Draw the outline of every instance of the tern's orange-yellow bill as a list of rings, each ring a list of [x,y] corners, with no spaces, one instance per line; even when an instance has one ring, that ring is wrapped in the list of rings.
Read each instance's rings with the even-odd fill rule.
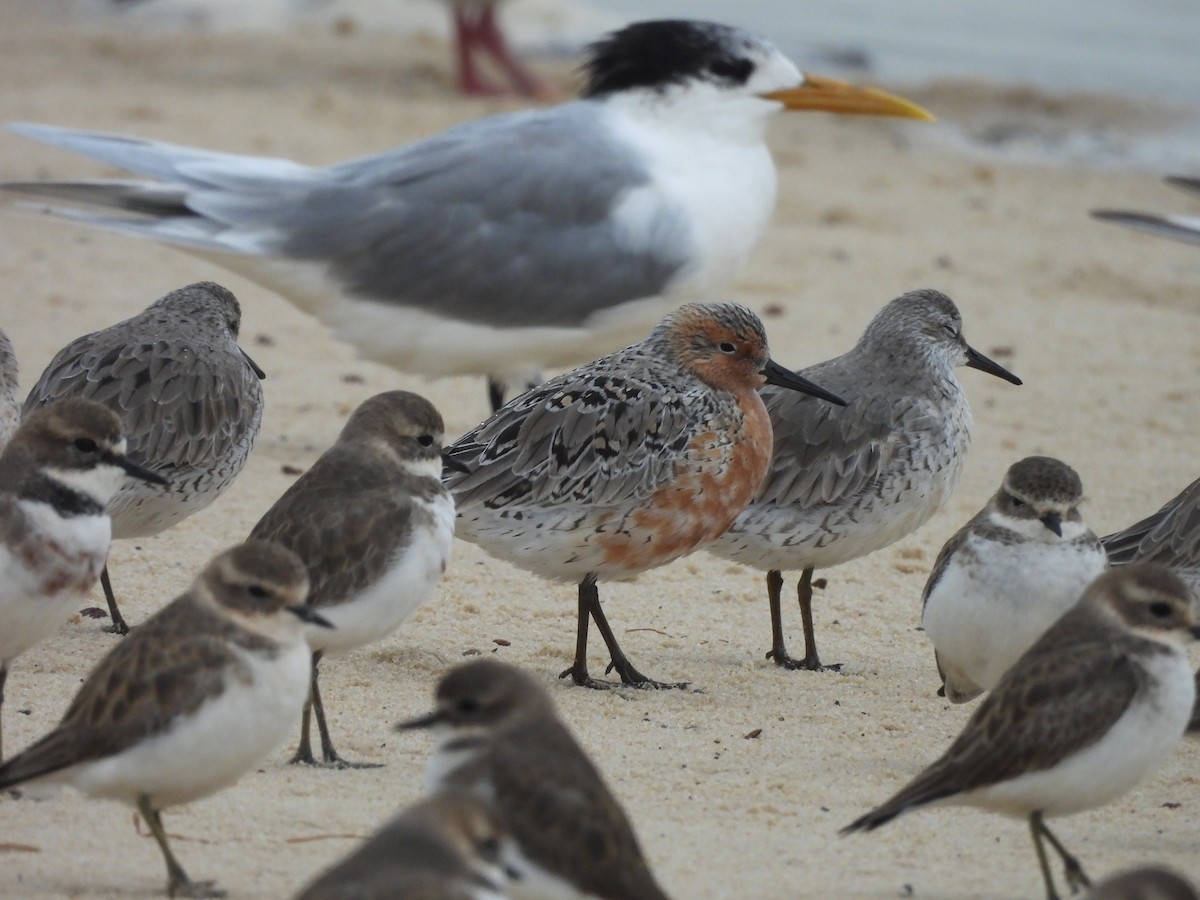
[[[766,93],[762,97],[782,103],[787,109],[824,111],[842,114],[877,115],[913,118],[932,122],[935,117],[917,104],[879,89],[855,85],[836,79],[806,74],[804,82],[795,87]]]

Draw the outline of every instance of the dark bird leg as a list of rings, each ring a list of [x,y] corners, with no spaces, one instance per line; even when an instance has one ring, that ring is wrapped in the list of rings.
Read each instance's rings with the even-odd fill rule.
[[[302,713],[301,732],[299,745],[296,751],[289,761],[290,764],[318,765],[312,753],[310,738],[310,731],[313,701],[313,696],[318,693],[317,680],[317,665],[321,655],[318,650],[312,654],[312,664],[310,680],[310,693],[305,703]]]
[[[566,678],[569,674],[576,685],[597,689],[606,689],[616,686],[610,683],[596,680],[589,676],[587,664],[587,646],[593,598],[599,598],[594,576],[587,576],[578,587],[578,610],[577,633],[575,657],[572,666],[560,673],[560,678]]]
[[[332,743],[319,690],[319,662],[323,655],[322,651],[315,651],[312,657],[312,669],[309,698],[302,714],[302,724],[301,741],[297,751],[289,762],[340,769],[353,768],[381,768],[383,764],[354,762],[343,759],[336,751]],[[313,756],[309,736],[311,719],[315,715],[322,748],[322,763],[317,763]]]
[[[1048,886],[1048,897],[1055,897],[1049,874],[1044,850],[1039,842],[1039,834],[1047,840],[1059,855],[1063,863],[1065,876],[1073,894],[1078,892],[1081,888],[1091,888],[1091,881],[1087,876],[1077,858],[1068,852],[1064,846],[1045,824],[1041,811],[1030,814],[1030,823],[1035,842],[1038,847],[1039,858],[1043,868],[1043,876]]]
[[[6,665],[0,664],[0,761],[3,761],[3,741],[2,718],[4,700],[5,698],[4,691],[7,675],[7,670]]]
[[[137,808],[150,829],[163,855],[169,878],[167,892],[170,897],[180,896],[190,898],[217,898],[226,896],[226,892],[215,887],[213,881],[194,882],[190,880],[170,849],[166,832],[161,821],[160,813],[150,805],[149,795],[143,794],[137,798]]]
[[[106,564],[101,573],[100,579],[107,603],[111,620],[111,624],[105,627],[105,631],[124,636],[129,633],[129,628],[118,608]]]
[[[586,652],[589,614],[595,622],[607,646],[611,661],[605,672],[617,671],[623,684],[650,689],[687,688],[687,683],[662,683],[651,680],[636,669],[622,651],[600,605],[595,576],[589,575],[579,585],[579,599],[576,656],[572,667],[561,673],[560,677],[571,675],[576,684],[596,689],[608,689],[616,686],[611,683],[589,678],[587,671]]]
[[[1038,859],[1041,872],[1046,890],[1047,900],[1059,900],[1050,869],[1040,829],[1040,813],[1035,813],[1030,816],[1029,822],[1031,833]]]
[[[772,647],[765,657],[774,660],[776,664],[789,670],[804,669],[812,671],[839,670],[842,664],[822,665],[817,652],[812,614],[812,567],[803,570],[797,586],[797,592],[801,613],[806,652],[803,659],[797,660],[790,656],[786,650],[781,619],[781,590],[783,582],[782,571],[770,570],[767,575],[767,585],[770,608],[772,636]]]
[[[488,397],[492,412],[499,410],[504,404],[507,387],[506,383],[491,376],[487,378],[487,385]]]

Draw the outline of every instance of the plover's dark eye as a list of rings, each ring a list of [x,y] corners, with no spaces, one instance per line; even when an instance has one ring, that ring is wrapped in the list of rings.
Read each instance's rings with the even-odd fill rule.
[[[84,437],[79,437],[74,442],[75,448],[81,452],[89,454],[94,453],[98,450],[98,446],[94,440]]]
[[[417,441],[421,446],[426,447],[432,446],[434,442],[434,437],[430,434],[422,434],[417,437]]]
[[[268,596],[268,591],[263,586],[256,584],[248,586],[248,593],[255,598],[264,598]]]
[[[1150,604],[1149,608],[1152,615],[1158,618],[1166,618],[1170,617],[1173,611],[1173,607],[1169,604],[1164,602],[1158,602]]]
[[[735,345],[731,342],[725,341],[727,342],[721,342],[718,346],[722,353],[733,354],[736,350]]]
[[[1021,499],[1014,497],[1010,497],[1011,503],[1014,508],[1019,508],[1024,506],[1026,504]]]
[[[471,714],[479,709],[479,703],[474,699],[469,697],[458,700],[455,705],[455,709],[460,713]]]

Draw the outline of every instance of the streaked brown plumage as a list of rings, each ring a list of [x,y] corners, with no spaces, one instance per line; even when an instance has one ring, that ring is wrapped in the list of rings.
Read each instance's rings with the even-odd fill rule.
[[[313,654],[311,697],[302,718],[300,743],[292,762],[316,765],[309,738],[310,715],[315,712],[325,766],[358,766],[339,757],[331,741],[318,683],[319,664],[324,654],[341,654],[381,639],[394,631],[431,595],[448,562],[454,537],[454,504],[441,482],[444,425],[440,414],[424,397],[405,391],[390,391],[370,397],[354,411],[335,443],[269,509],[251,531],[250,538],[275,541],[292,550],[305,562],[311,585],[309,600],[336,627],[314,632],[310,638]]]
[[[168,871],[168,893],[190,896],[223,896],[208,882],[191,882],[170,850],[159,811],[218,791],[255,765],[284,738],[308,692],[309,654],[303,623],[328,624],[306,604],[307,578],[300,560],[284,548],[265,542],[247,542],[218,555],[203,570],[188,591],[160,610],[105,656],[86,679],[57,728],[0,767],[0,790],[35,779],[69,783],[90,796],[121,800],[138,808],[159,843]]]

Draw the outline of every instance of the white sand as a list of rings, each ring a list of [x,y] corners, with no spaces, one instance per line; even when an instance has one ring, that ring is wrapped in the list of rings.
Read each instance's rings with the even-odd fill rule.
[[[337,743],[347,756],[386,764],[371,771],[326,772],[284,768],[287,747],[232,789],[164,816],[181,860],[193,878],[215,878],[236,897],[283,897],[419,793],[429,738],[391,733],[391,723],[428,710],[435,677],[469,650],[488,651],[537,673],[628,809],[660,880],[675,897],[894,897],[1037,896],[1042,888],[1025,824],[970,810],[923,810],[875,834],[840,840],[836,830],[891,792],[942,751],[971,711],[938,701],[931,651],[918,626],[921,587],[940,544],[991,495],[1007,465],[1028,453],[1056,454],[1078,468],[1090,496],[1085,518],[1102,534],[1151,511],[1197,476],[1195,423],[1200,416],[1200,258],[1192,248],[1138,236],[1087,219],[1092,206],[1187,209],[1187,200],[1146,172],[1022,166],[954,155],[935,146],[936,125],[791,116],[772,127],[781,185],[779,210],[754,260],[728,295],[765,312],[775,358],[797,367],[844,351],[888,298],[913,287],[938,286],[958,301],[972,342],[1026,379],[1021,389],[963,369],[978,426],[964,481],[949,506],[914,537],[833,572],[816,608],[822,657],[846,664],[842,675],[781,672],[762,658],[770,636],[761,575],[701,554],[627,584],[603,587],[606,608],[631,659],[652,677],[692,680],[696,693],[588,692],[556,680],[573,652],[574,591],[514,570],[461,542],[439,597],[383,645],[326,664],[322,681]],[[403,143],[499,108],[453,95],[444,46],[434,39],[328,32],[183,35],[85,32],[45,17],[52,4],[2,0],[0,120],[31,120],[127,133],[322,164]],[[0,217],[0,323],[14,339],[29,385],[56,349],[75,336],[131,315],[168,290],[199,279],[219,279],[243,300],[243,343],[269,375],[264,430],[245,474],[215,506],[162,537],[114,546],[111,569],[127,617],[135,624],[181,590],[212,553],[241,539],[290,481],[282,466],[306,467],[333,439],[351,408],[376,391],[402,386],[425,392],[441,409],[454,436],[484,415],[482,382],[469,379],[431,383],[359,361],[312,320],[262,288],[172,249],[31,218]],[[0,897],[157,895],[165,878],[154,841],[135,836],[128,809],[65,794],[43,802],[0,800]],[[1137,862],[1166,861],[1196,876],[1198,741],[1184,742],[1164,771],[1112,806],[1062,822],[1057,830],[1095,878]],[[10,753],[53,727],[83,676],[115,639],[83,619],[17,661],[9,678],[4,727]],[[105,168],[0,135],[0,180],[109,174]],[[1015,99],[972,86],[920,96],[946,119],[1045,107],[1036,91]],[[1056,122],[1089,121],[1101,111],[1112,128],[1141,128],[1126,102],[1065,98],[1054,102]],[[799,617],[791,606],[786,620],[794,650],[800,650]]]

